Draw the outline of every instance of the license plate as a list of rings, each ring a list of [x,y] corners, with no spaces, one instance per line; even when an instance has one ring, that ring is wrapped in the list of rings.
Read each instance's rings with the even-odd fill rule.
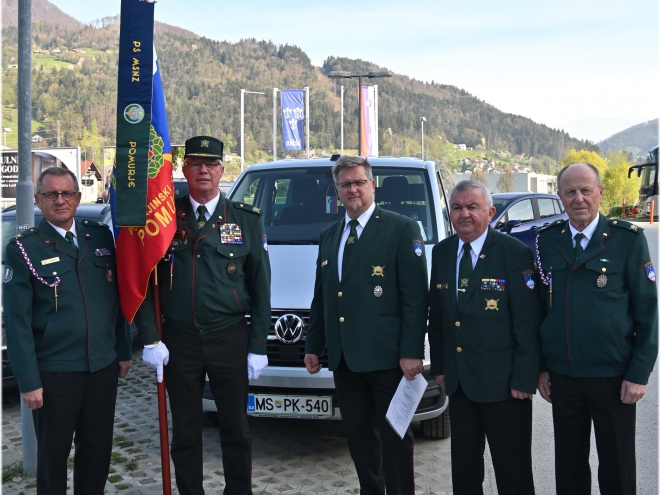
[[[332,397],[326,396],[301,396],[258,394],[248,394],[247,412],[251,415],[261,416],[300,417],[327,417],[333,415],[332,401]]]

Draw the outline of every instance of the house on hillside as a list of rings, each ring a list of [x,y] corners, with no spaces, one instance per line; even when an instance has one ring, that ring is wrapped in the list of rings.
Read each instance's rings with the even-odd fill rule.
[[[98,185],[102,180],[102,174],[98,167],[92,160],[81,160],[81,183],[82,187],[81,190],[82,196],[81,201],[86,202],[96,202],[99,195],[99,189]]]

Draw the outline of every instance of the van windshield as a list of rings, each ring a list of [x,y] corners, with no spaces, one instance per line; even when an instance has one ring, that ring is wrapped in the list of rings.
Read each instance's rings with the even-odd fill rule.
[[[307,168],[285,168],[248,172],[230,195],[230,199],[257,206],[261,211],[265,226],[269,244],[318,244],[320,232],[334,221],[344,217],[346,211],[338,198],[330,168],[311,167]],[[409,217],[418,222],[425,243],[436,243],[435,212],[427,174],[424,169],[415,169],[384,167],[373,167],[372,171],[376,182],[375,203],[383,208]]]

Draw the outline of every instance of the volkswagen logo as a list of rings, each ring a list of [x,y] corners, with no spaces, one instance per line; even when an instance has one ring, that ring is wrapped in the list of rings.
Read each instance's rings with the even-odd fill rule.
[[[280,341],[286,344],[292,344],[297,342],[302,338],[305,327],[305,323],[299,316],[292,314],[285,314],[276,321],[274,329],[275,329],[275,334]]]

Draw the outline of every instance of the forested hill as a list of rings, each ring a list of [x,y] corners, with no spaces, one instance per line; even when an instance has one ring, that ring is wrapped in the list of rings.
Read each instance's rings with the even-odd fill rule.
[[[611,150],[624,150],[629,152],[636,156],[641,156],[645,157],[650,150],[658,145],[658,119],[654,119],[628,128],[609,137],[598,144],[604,152]]]
[[[189,136],[202,133],[218,136],[225,141],[227,148],[237,152],[240,135],[240,90],[261,91],[266,95],[246,95],[245,113],[246,129],[246,162],[267,160],[272,152],[272,87],[293,88],[310,87],[310,144],[313,149],[336,150],[340,142],[340,103],[338,83],[325,76],[331,70],[347,70],[364,73],[382,67],[365,61],[329,57],[322,67],[314,67],[303,50],[295,46],[251,39],[233,43],[208,39],[181,28],[156,23],[156,46],[163,79],[172,143],[181,143]],[[573,139],[566,133],[537,124],[527,118],[505,113],[458,88],[434,82],[424,83],[401,74],[389,79],[372,80],[379,85],[380,154],[404,155],[419,154],[420,116],[426,117],[425,131],[427,155],[430,159],[451,159],[452,143],[537,157],[547,164],[562,159],[568,149],[598,149],[594,143]],[[61,145],[83,145],[98,149],[113,142],[115,130],[116,84],[119,28],[117,16],[86,25],[62,27],[45,19],[35,22],[33,28],[34,48],[43,52],[33,55],[33,113],[46,144],[54,145],[53,121],[61,121]],[[3,119],[12,118],[11,110],[16,102],[17,70],[8,67],[16,63],[17,28],[10,25],[3,28]],[[345,81],[345,149],[357,149],[357,107],[355,82]],[[3,10],[8,2],[16,0],[3,0]]]

